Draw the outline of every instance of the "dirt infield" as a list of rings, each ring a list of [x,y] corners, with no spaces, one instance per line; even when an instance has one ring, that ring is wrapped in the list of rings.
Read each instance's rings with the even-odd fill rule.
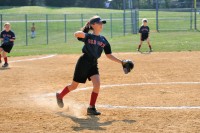
[[[200,52],[196,52],[158,53],[156,52],[151,54],[125,53],[115,53],[116,56],[122,59],[130,59],[135,61],[135,69],[128,75],[123,74],[122,67],[118,64],[111,61],[103,55],[99,60],[99,67],[102,87],[97,102],[97,109],[103,114],[100,116],[93,116],[91,117],[86,115],[86,109],[89,103],[92,83],[88,81],[86,84],[80,84],[79,90],[69,93],[64,99],[65,105],[64,109],[57,108],[55,98],[55,92],[60,91],[64,87],[71,82],[76,62],[80,55],[63,55],[19,57],[10,57],[10,69],[0,69],[0,132],[5,133],[21,132],[26,133],[32,132],[36,133],[41,132],[54,133],[85,132],[83,133],[93,132],[146,133],[200,133],[200,56]]]

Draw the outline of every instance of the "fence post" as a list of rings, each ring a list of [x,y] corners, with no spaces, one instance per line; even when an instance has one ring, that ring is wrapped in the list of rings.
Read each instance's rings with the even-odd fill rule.
[[[137,26],[136,30],[138,31],[136,31],[138,34],[139,28],[139,22],[140,24],[139,19],[139,9],[137,9],[137,14],[136,12],[137,18],[136,25],[137,23],[136,27]]]
[[[191,7],[191,9],[190,22],[190,30],[192,30],[193,17],[193,9]]]
[[[111,39],[113,37],[112,24],[112,13],[110,13],[110,27],[111,35]]]
[[[83,14],[81,14],[81,24],[83,28]]]
[[[123,23],[124,35],[125,37],[126,29],[126,13],[125,15],[126,11],[125,12],[126,8],[126,0],[123,0],[123,6],[124,10],[123,17]]]
[[[126,29],[126,24],[125,17],[125,13],[123,13],[123,31],[125,33],[123,33],[125,37]]]
[[[27,14],[25,14],[25,29],[26,33],[25,31],[26,35],[26,46],[28,46],[28,31],[27,18]]]
[[[158,18],[158,13],[159,7],[158,0],[156,0],[156,29],[158,33],[159,31]]]
[[[46,14],[46,37],[47,41],[46,39],[48,45],[48,14]]]
[[[137,14],[137,10],[135,9],[136,10],[131,10],[131,21],[132,25],[131,23],[132,27],[132,32],[133,34],[137,34],[138,27],[137,22],[138,17]]]
[[[131,8],[131,23],[132,35],[134,32],[134,27],[133,22],[134,24],[133,19],[134,19],[133,10]]]
[[[194,0],[194,27],[196,31],[197,29],[197,22],[196,24],[197,20],[197,11],[196,4],[196,0]]]
[[[133,12],[131,13],[132,15],[132,32],[133,34],[137,34],[138,27],[137,22],[138,17],[137,14],[137,10],[136,9],[131,11]]]
[[[2,14],[0,14],[1,22],[1,30],[2,32],[3,23],[2,25],[3,20],[1,19],[3,19]]]
[[[64,25],[65,29],[65,44],[67,41],[67,28],[66,24],[67,26],[66,18],[66,14],[64,14],[64,21],[65,27]]]

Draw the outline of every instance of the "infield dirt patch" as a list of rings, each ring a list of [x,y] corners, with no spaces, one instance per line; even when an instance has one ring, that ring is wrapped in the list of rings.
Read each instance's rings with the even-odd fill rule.
[[[134,61],[135,67],[133,71],[126,75],[123,73],[122,66],[116,63],[111,61],[104,55],[99,59],[99,68],[101,80],[101,85],[108,85],[107,87],[101,89],[97,102],[97,109],[103,114],[99,116],[87,116],[86,111],[90,98],[91,89],[76,91],[70,93],[64,97],[65,107],[61,109],[57,107],[55,96],[56,92],[61,90],[72,81],[76,62],[80,55],[57,55],[53,57],[39,60],[16,62],[10,63],[10,69],[0,69],[0,132],[5,133],[21,132],[25,133],[32,132],[46,132],[50,133],[77,132],[123,132],[130,133],[134,132],[143,133],[158,133],[162,132],[169,133],[173,132],[194,133],[200,132],[200,79],[200,52],[168,52],[158,53],[157,52],[150,54],[126,53],[113,53],[121,59],[130,59]],[[43,57],[41,56],[30,56],[26,57],[10,57],[8,61],[15,61]],[[169,109],[161,108],[149,109],[135,108],[133,107],[178,107],[175,109]],[[92,87],[92,83],[88,81],[86,84],[80,84],[78,88]],[[177,108],[184,105],[188,108]],[[122,108],[114,108],[114,107],[122,106]],[[197,107],[195,110],[189,107]],[[114,87],[110,85],[120,85]]]

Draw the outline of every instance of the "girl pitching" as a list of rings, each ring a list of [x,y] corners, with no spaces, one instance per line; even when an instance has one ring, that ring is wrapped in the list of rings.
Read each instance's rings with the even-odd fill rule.
[[[152,52],[152,48],[150,44],[149,32],[150,30],[148,26],[147,27],[147,22],[148,22],[146,18],[145,17],[142,21],[142,26],[141,26],[139,31],[140,35],[140,43],[137,50],[138,51],[140,52],[140,49],[142,45],[143,41],[145,41],[146,40],[148,44],[150,51],[148,52]]]
[[[96,110],[95,105],[99,93],[100,87],[100,78],[98,68],[98,57],[99,59],[103,51],[104,51],[107,57],[107,58],[120,64],[122,63],[122,61],[114,56],[111,51],[111,47],[109,43],[104,36],[100,35],[101,32],[103,28],[103,24],[106,24],[106,21],[101,19],[99,16],[95,16],[90,19],[82,29],[82,31],[78,31],[74,33],[74,36],[80,41],[84,42],[84,45],[82,49],[83,54],[78,60],[76,66],[72,83],[64,88],[61,93],[56,93],[56,97],[58,106],[62,109],[64,105],[63,101],[63,97],[68,93],[76,89],[80,82],[81,83],[85,83],[87,79],[91,80],[93,84],[93,89],[91,95],[90,103],[86,113],[89,115],[100,115],[101,113]],[[88,33],[91,29],[92,33]]]
[[[11,31],[11,27],[10,22],[9,24],[8,22],[4,24],[4,29],[1,33],[0,36],[0,40],[3,42],[0,47],[0,63],[2,62],[1,59],[1,54],[3,57],[5,62],[3,66],[1,66],[5,68],[8,67],[9,63],[8,65],[7,54],[7,53],[11,53],[9,52],[11,51],[14,44],[15,36],[15,35],[13,31]]]

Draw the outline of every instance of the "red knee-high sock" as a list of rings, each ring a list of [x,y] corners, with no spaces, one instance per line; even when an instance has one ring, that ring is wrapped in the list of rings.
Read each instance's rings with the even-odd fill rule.
[[[6,64],[7,62],[7,57],[4,57],[4,60]]]
[[[68,86],[66,86],[59,95],[59,98],[62,99],[66,94],[70,92],[68,88]]]
[[[93,92],[91,93],[90,106],[93,107],[94,107],[96,102],[97,96],[98,98],[98,93]]]
[[[1,52],[0,54],[0,62],[1,60]]]

